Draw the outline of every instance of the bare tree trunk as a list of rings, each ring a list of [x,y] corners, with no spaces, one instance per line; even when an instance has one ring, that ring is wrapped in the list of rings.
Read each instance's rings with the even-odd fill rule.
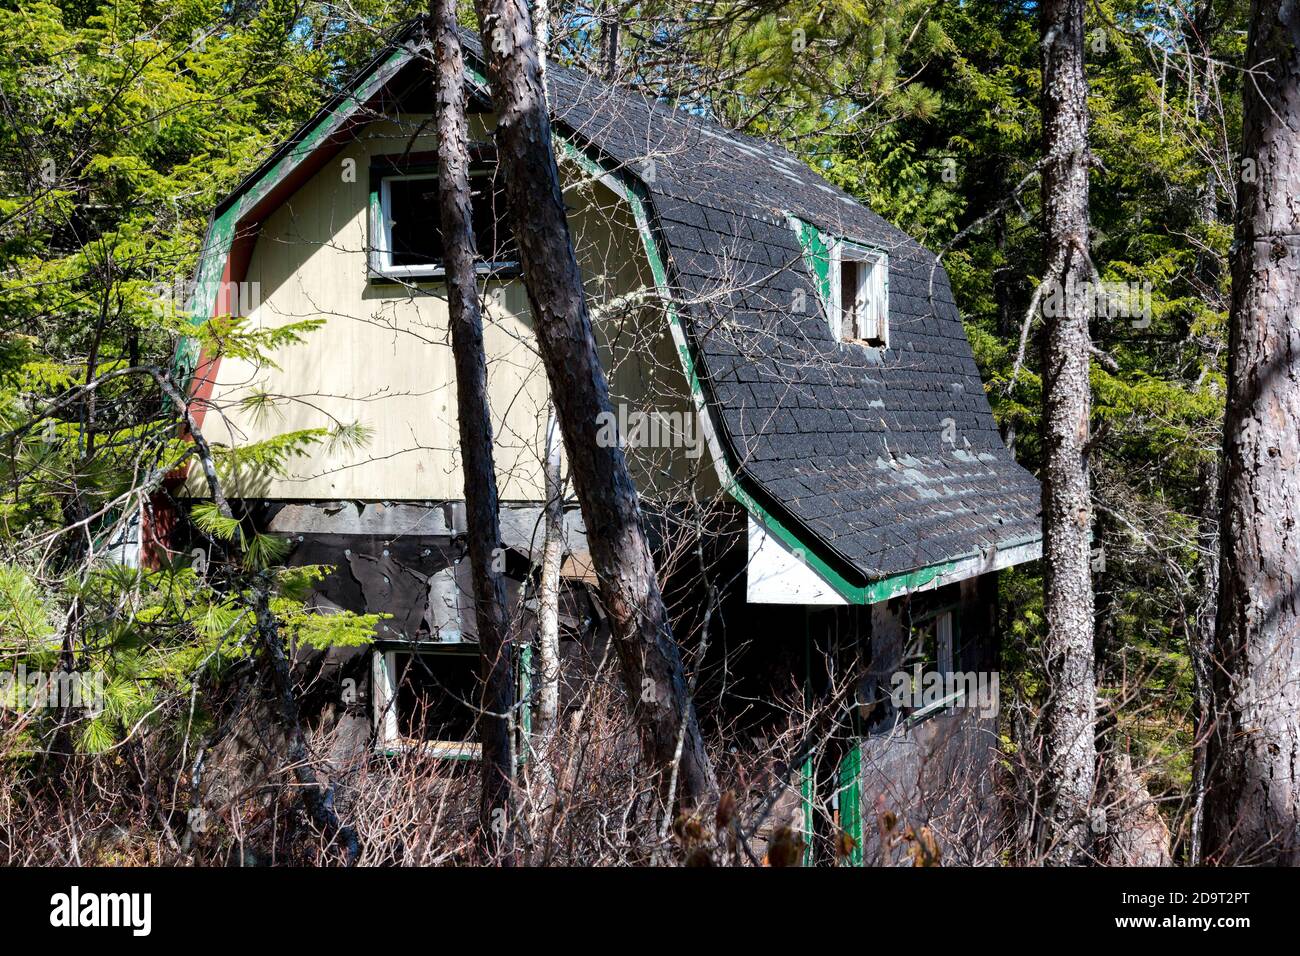
[[[520,247],[523,271],[537,336],[605,604],[608,610],[623,677],[639,727],[643,752],[666,797],[682,730],[678,779],[683,800],[688,806],[709,799],[717,787],[686,685],[684,671],[658,585],[653,558],[642,527],[638,498],[621,450],[598,442],[598,417],[612,409],[605,374],[598,358],[580,272],[571,243],[554,154],[537,53],[524,0],[475,0],[497,117],[496,143]]]
[[[1090,409],[1090,302],[1073,291],[1091,277],[1088,255],[1088,165],[1086,83],[1083,66],[1084,0],[1044,0],[1041,10],[1044,61],[1042,105],[1044,134],[1043,196],[1047,263],[1060,266],[1062,309],[1047,318],[1043,360],[1045,461],[1043,495],[1047,694],[1044,718],[1044,832],[1047,863],[1081,865],[1091,858],[1090,814],[1096,780],[1095,697],[1090,549],[1091,506],[1087,462]]]
[[[542,739],[549,739],[554,732],[558,718],[559,645],[559,594],[564,540],[562,485],[560,442],[554,404],[548,402],[548,409],[544,452],[545,528],[538,598],[539,664],[538,709],[535,729]],[[548,0],[534,0],[532,12],[543,91],[548,94],[546,75],[550,37],[550,10]]]
[[[1300,290],[1300,100],[1300,8],[1291,0],[1254,0],[1246,62],[1253,70],[1243,81],[1243,153],[1238,198],[1229,343],[1229,381],[1224,443],[1224,490],[1219,607],[1214,650],[1214,728],[1209,742],[1204,844],[1207,860],[1223,863],[1300,864],[1300,608],[1300,318],[1296,313]]]
[[[1221,463],[1217,457],[1202,465],[1202,513],[1199,517],[1198,546],[1200,551],[1195,578],[1198,586],[1199,598],[1189,630],[1189,651],[1193,672],[1193,695],[1195,711],[1190,828],[1186,863],[1193,866],[1201,866],[1203,859],[1203,836],[1205,799],[1208,782],[1207,748],[1213,717],[1213,654],[1219,580],[1220,547],[1217,511],[1221,506],[1220,485]]]
[[[482,322],[476,280],[476,246],[472,223],[467,122],[464,103],[464,68],[454,0],[431,0],[440,206],[451,335],[457,383],[458,420],[465,493],[468,550],[471,567],[483,684],[477,723],[482,781],[479,821],[484,850],[510,864],[507,822],[514,761],[511,731],[515,694],[512,646],[498,557],[501,542]]]
[[[554,731],[558,717],[559,649],[559,592],[564,540],[563,497],[559,438],[553,406],[548,416],[545,450],[545,529],[538,599],[539,657],[539,691],[536,730],[541,737],[549,738]]]
[[[617,4],[608,0],[602,0],[599,17],[601,22],[599,39],[600,47],[600,72],[602,79],[609,83],[615,83],[618,75],[618,63],[620,20],[621,11]]]

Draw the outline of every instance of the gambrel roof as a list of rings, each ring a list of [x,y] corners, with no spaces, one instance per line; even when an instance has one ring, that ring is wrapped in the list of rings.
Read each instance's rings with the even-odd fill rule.
[[[850,600],[877,600],[909,587],[964,577],[1038,556],[1040,492],[1038,481],[1015,461],[1000,439],[944,269],[928,251],[778,146],[727,131],[709,120],[610,86],[583,72],[551,65],[547,75],[557,137],[623,184],[640,209],[647,251],[658,259],[684,343],[683,360],[712,430],[732,491],[769,530],[814,554],[816,567]],[[208,245],[225,216],[234,231],[254,204],[263,206],[292,186],[295,168],[316,169],[355,124],[382,109],[384,91],[421,68],[419,24],[412,24],[341,94],[218,207]],[[826,316],[826,243],[838,236],[888,253],[889,348],[881,350],[836,340]],[[476,38],[465,33],[467,66],[481,96],[486,68]]]

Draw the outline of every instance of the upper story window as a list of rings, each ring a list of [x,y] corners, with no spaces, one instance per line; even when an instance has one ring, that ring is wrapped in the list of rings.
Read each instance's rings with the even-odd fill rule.
[[[888,317],[888,257],[885,252],[842,240],[836,245],[834,257],[834,280],[832,286],[832,325],[838,339],[845,342],[855,342],[877,347],[887,347],[889,338]]]
[[[407,278],[437,278],[445,275],[445,257],[441,229],[441,213],[436,170],[424,169],[396,171],[381,166],[372,169],[372,231],[371,270],[378,275]],[[479,163],[470,171],[472,220],[479,260],[476,267],[480,273],[492,274],[515,271],[519,268],[518,254],[510,224],[502,185],[495,163]]]

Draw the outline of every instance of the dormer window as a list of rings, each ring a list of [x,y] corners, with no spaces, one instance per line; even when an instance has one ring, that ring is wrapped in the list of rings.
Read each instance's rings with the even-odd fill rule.
[[[832,286],[834,299],[832,311],[833,330],[839,340],[883,348],[888,346],[888,258],[885,252],[847,241],[842,241],[836,246],[834,258],[836,278]]]
[[[445,274],[444,251],[441,233],[441,212],[436,169],[415,169],[390,172],[381,166],[372,170],[372,230],[371,271],[380,276],[411,278],[442,278]],[[485,275],[515,271],[519,268],[518,254],[510,224],[502,185],[495,163],[480,163],[471,168],[470,175],[472,220],[479,257],[476,270]]]

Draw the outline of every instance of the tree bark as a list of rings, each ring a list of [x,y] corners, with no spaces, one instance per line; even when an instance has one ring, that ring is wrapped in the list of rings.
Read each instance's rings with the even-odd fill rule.
[[[1300,7],[1292,0],[1254,0],[1247,54],[1250,72],[1243,80],[1243,152],[1239,184],[1230,316],[1228,401],[1225,422],[1219,606],[1214,649],[1214,725],[1207,749],[1208,771],[1204,842],[1207,861],[1222,863],[1300,864],[1300,620],[1296,602],[1300,589],[1300,317],[1296,314],[1300,285],[1300,24]]]
[[[1043,490],[1047,696],[1044,712],[1044,786],[1043,829],[1045,861],[1060,865],[1080,865],[1091,858],[1090,818],[1096,781],[1095,698],[1090,547],[1091,507],[1087,461],[1090,408],[1090,302],[1073,291],[1091,278],[1088,250],[1089,211],[1088,202],[1087,90],[1083,64],[1084,0],[1044,0],[1040,11],[1044,58],[1042,110],[1044,133],[1043,197],[1047,263],[1060,265],[1062,309],[1047,317],[1043,359],[1045,460]]]
[[[713,772],[686,685],[683,666],[658,585],[654,562],[643,530],[638,498],[621,450],[598,442],[598,416],[612,410],[606,378],[598,357],[580,273],[570,239],[535,46],[524,0],[475,0],[497,118],[496,144],[519,244],[529,302],[603,598],[609,613],[622,675],[639,728],[643,752],[651,769],[659,775],[661,793],[668,798],[680,727],[682,736],[678,782],[683,802],[689,806],[709,799],[716,789]]]
[[[614,83],[618,76],[619,40],[621,9],[607,0],[602,1],[600,11],[599,56],[601,77],[608,83]]]
[[[514,761],[511,732],[515,695],[512,643],[498,558],[501,542],[483,330],[476,278],[476,245],[472,222],[467,121],[465,116],[464,69],[454,0],[430,0],[434,55],[433,71],[441,220],[452,346],[457,383],[458,421],[466,506],[467,540],[479,643],[482,686],[477,724],[482,781],[479,817],[481,845],[488,855],[510,864],[508,816]]]
[[[544,455],[544,489],[546,494],[543,550],[538,589],[539,687],[535,730],[541,739],[548,740],[553,735],[558,719],[559,650],[559,597],[564,539],[560,437],[553,403],[548,403]],[[550,10],[548,0],[534,0],[532,13],[543,93],[549,94],[546,79],[550,33]]]

